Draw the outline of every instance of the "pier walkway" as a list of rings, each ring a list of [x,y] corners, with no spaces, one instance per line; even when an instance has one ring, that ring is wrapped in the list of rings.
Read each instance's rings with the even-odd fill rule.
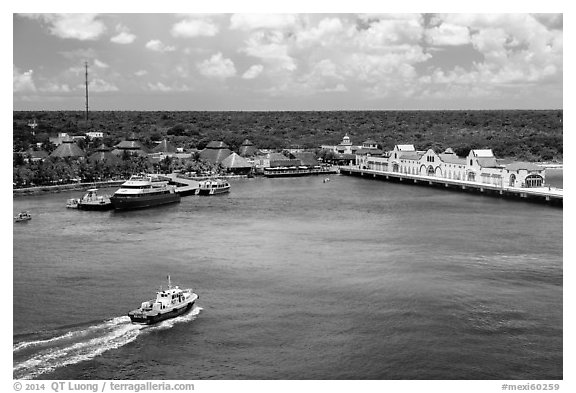
[[[524,188],[510,187],[484,183],[450,179],[435,177],[367,169],[362,169],[356,166],[339,166],[341,174],[391,181],[430,186],[442,187],[448,189],[469,192],[476,192],[491,196],[518,199],[528,201],[553,204],[563,206],[563,189],[550,187]]]
[[[196,193],[199,189],[199,182],[195,180],[189,179],[182,177],[175,173],[169,174],[163,176],[170,178],[170,182],[176,184],[176,192],[182,196],[198,194]]]

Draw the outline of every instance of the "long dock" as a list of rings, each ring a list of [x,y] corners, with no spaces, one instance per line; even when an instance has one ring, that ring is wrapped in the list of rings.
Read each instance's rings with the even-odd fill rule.
[[[166,177],[170,178],[170,183],[176,184],[176,192],[182,196],[193,195],[197,194],[197,190],[199,189],[199,183],[198,181],[178,176],[179,175],[175,173],[171,173],[173,174],[165,175]]]
[[[363,177],[370,179],[374,179],[426,186],[433,186],[455,191],[469,192],[473,192],[496,197],[507,198],[547,204],[559,206],[563,206],[563,189],[545,187],[531,188],[522,188],[510,187],[467,181],[428,176],[417,175],[393,172],[380,171],[349,166],[339,166],[340,174]]]

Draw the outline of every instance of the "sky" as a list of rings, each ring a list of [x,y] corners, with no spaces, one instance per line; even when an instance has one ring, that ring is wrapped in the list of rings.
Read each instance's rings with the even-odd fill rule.
[[[406,14],[300,13],[251,14],[247,13],[178,14],[150,13],[13,14],[13,110],[85,110],[85,62],[89,73],[89,104],[91,110],[303,110],[563,109],[563,14],[495,13]]]

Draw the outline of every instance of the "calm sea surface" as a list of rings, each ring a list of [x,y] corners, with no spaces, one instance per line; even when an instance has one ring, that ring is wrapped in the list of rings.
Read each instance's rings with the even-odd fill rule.
[[[14,378],[93,379],[562,379],[562,370],[562,208],[344,176],[334,176],[325,184],[320,177],[281,179],[247,179],[233,181],[231,194],[211,197],[185,196],[180,204],[130,212],[88,212],[65,209],[66,199],[82,195],[80,191],[13,198],[13,211],[30,210],[33,220],[13,225],[14,314],[13,369]],[[127,312],[153,296],[168,274],[182,287],[193,287],[200,297],[196,307],[188,314],[149,328],[130,324]]]

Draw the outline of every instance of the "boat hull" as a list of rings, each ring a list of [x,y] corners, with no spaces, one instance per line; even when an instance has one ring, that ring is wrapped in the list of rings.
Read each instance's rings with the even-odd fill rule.
[[[128,313],[132,323],[135,323],[149,325],[157,323],[162,321],[168,319],[174,318],[185,313],[191,309],[195,303],[196,299],[186,304],[179,308],[175,308],[163,313],[159,313],[152,315],[140,313],[133,311]]]
[[[101,211],[110,210],[114,208],[112,202],[106,202],[102,203],[96,202],[89,203],[91,202],[81,202],[77,204],[77,209],[82,210],[97,211]]]
[[[114,209],[119,210],[126,210],[147,208],[151,207],[180,202],[180,195],[176,193],[168,193],[170,194],[149,195],[134,197],[124,197],[112,196],[110,199]]]
[[[226,187],[228,188],[219,188],[221,189],[215,188],[209,188],[203,189],[205,188],[199,188],[198,190],[198,194],[201,195],[214,195],[227,193],[230,191],[230,187]]]

